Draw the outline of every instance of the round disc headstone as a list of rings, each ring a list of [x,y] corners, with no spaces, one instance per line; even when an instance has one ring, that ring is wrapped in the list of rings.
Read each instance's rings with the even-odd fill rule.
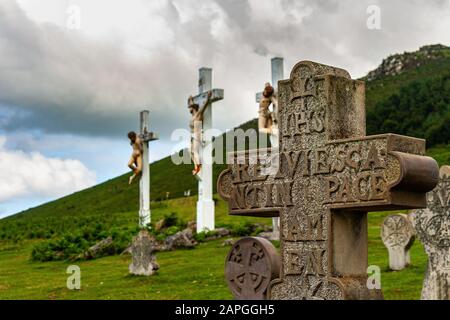
[[[389,253],[389,266],[391,270],[403,270],[410,262],[409,250],[415,239],[415,234],[413,226],[408,216],[401,214],[387,216],[383,221],[381,231],[381,237]]]
[[[266,299],[267,289],[271,280],[278,278],[280,269],[280,258],[275,248],[269,240],[258,237],[245,237],[236,242],[232,247],[226,259],[225,268],[225,274],[227,283],[235,299],[244,300],[261,300]]]

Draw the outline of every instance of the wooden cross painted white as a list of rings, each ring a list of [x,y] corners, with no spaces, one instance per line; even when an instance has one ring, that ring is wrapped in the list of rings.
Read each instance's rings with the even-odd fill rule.
[[[139,224],[141,228],[147,227],[151,220],[150,201],[150,178],[149,155],[149,142],[151,141],[158,140],[157,134],[149,131],[149,110],[145,110],[140,112],[140,134],[139,136],[141,140],[143,145],[142,170],[142,175],[140,179],[139,191],[140,197]]]
[[[213,193],[212,170],[212,152],[213,148],[211,135],[206,135],[202,134],[202,143],[200,149],[202,157],[202,167],[200,171],[196,176],[198,180],[197,222],[197,232],[201,232],[207,230],[214,230],[215,226],[214,217],[215,219],[215,213],[214,202],[212,198]],[[208,91],[212,91],[212,95],[209,102],[212,103],[223,99],[224,95],[223,89],[212,89],[212,68],[201,68],[199,71],[199,79],[198,90],[199,94],[193,97],[195,104],[202,105],[207,98]],[[212,129],[212,111],[209,106],[204,112],[202,126],[202,133]]]
[[[272,78],[271,79],[272,83],[271,84],[275,90],[275,92],[278,92],[278,81],[283,80],[284,78],[284,61],[282,57],[275,57],[271,59],[271,74]],[[273,234],[275,235],[279,234],[279,218],[277,217],[272,218]],[[272,147],[278,147],[279,134],[271,134],[269,137]],[[256,103],[260,103],[262,96],[262,92],[256,93]],[[274,130],[273,131],[278,133],[278,125],[274,123],[273,126]],[[273,112],[276,113],[279,111],[273,105]]]

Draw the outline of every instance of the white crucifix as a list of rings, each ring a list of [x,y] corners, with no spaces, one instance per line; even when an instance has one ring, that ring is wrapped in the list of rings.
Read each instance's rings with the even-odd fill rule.
[[[278,85],[278,81],[283,80],[284,78],[284,62],[282,57],[275,57],[271,59],[271,84],[275,91],[273,96],[277,97]],[[277,148],[279,144],[279,134],[278,125],[276,121],[278,118],[277,114],[278,112],[276,103],[272,103],[273,110],[272,113],[273,114],[272,119],[275,119],[272,124],[272,132],[269,136],[272,148]],[[275,235],[279,234],[279,217],[274,217],[272,222],[273,226],[273,234]],[[263,98],[263,92],[256,93],[256,102],[260,103]]]
[[[143,157],[142,155],[142,175],[140,179],[139,191],[140,197],[139,224],[141,228],[148,226],[151,221],[150,198],[150,177],[149,154],[149,141],[159,140],[157,134],[149,131],[149,110],[145,110],[140,112],[140,133],[139,137],[142,142]]]
[[[196,106],[197,111],[193,110],[191,124],[192,135],[191,144],[191,156],[200,160],[201,165],[198,166],[195,159],[193,159],[196,166],[194,170],[194,174],[198,181],[197,221],[197,232],[201,232],[207,230],[214,230],[215,226],[215,211],[214,202],[212,197],[213,193],[212,168],[213,162],[212,152],[213,148],[212,141],[212,134],[204,134],[212,129],[212,112],[211,107],[214,102],[224,99],[224,91],[221,89],[212,89],[212,68],[200,68],[199,73],[198,95],[189,98],[188,107]]]

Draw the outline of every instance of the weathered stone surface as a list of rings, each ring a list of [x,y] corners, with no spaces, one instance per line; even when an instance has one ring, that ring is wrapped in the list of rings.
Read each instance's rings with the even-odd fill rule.
[[[241,239],[234,244],[229,253],[226,259],[225,268],[225,272],[226,280],[231,291],[236,299],[247,300],[262,300],[267,298],[267,290],[271,280],[279,277],[280,267],[280,258],[274,246],[267,240],[263,238],[253,237],[247,237]]]
[[[181,231],[180,231],[173,235],[166,238],[164,244],[166,248],[166,250],[173,250],[177,248],[191,248],[196,247],[197,243],[194,238],[192,229],[188,228],[185,229]]]
[[[214,230],[213,231],[210,236],[209,234],[206,238],[206,242],[207,241],[218,239],[227,236],[231,234],[231,231],[225,228],[218,228]]]
[[[193,231],[191,232],[196,232],[197,224],[195,221],[189,221],[187,224],[187,228],[191,229]]]
[[[272,241],[277,240],[281,239],[280,238],[279,232],[267,231],[265,232],[261,232],[258,236]]]
[[[440,179],[439,183],[435,189],[427,194],[428,207],[425,209],[414,210],[412,214],[414,226],[419,239],[423,244],[428,257],[428,263],[423,286],[421,298],[425,300],[450,300],[450,166],[442,166],[440,170]]]
[[[93,246],[88,249],[83,255],[85,259],[93,259],[104,256],[113,254],[114,247],[113,246],[113,241],[112,237],[106,237],[108,238],[104,239],[97,243]]]
[[[398,271],[403,269],[410,264],[410,255],[409,250],[414,242],[415,236],[413,225],[407,215],[401,214],[389,215],[384,219],[381,228],[381,237],[389,253],[389,269]]]
[[[146,230],[141,230],[137,236],[133,238],[132,244],[130,249],[132,257],[132,262],[129,266],[129,273],[134,275],[138,275],[149,276],[154,274],[159,268],[159,264],[157,263],[155,255],[153,254],[154,250],[153,243],[154,245],[154,240]]]
[[[229,155],[228,169],[222,172],[218,180],[218,192],[228,202],[230,215],[260,216],[269,217],[280,216],[281,266],[280,278],[272,281],[268,290],[268,297],[272,299],[360,299],[381,298],[381,291],[367,289],[367,212],[371,211],[426,207],[425,193],[434,188],[438,180],[438,167],[433,159],[425,156],[425,140],[390,134],[365,137],[365,95],[364,82],[351,79],[348,73],[344,70],[308,61],[297,63],[291,72],[290,79],[279,82],[278,108],[279,116],[279,150],[267,149],[233,153]],[[264,168],[274,162],[275,172]]]
[[[222,244],[222,246],[230,246],[234,245],[235,241],[234,239],[230,238],[231,239],[226,239]]]
[[[155,225],[155,231],[159,231],[164,228],[165,224],[165,220],[163,219],[159,220]]]

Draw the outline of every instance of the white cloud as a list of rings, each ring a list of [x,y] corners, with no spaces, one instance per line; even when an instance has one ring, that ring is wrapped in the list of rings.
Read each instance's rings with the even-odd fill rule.
[[[9,150],[5,148],[6,138],[0,135],[0,202],[11,201],[15,199],[27,197],[59,197],[94,185],[96,181],[95,173],[91,171],[82,163],[78,160],[46,157],[40,153],[36,152],[27,153],[15,150]]]

